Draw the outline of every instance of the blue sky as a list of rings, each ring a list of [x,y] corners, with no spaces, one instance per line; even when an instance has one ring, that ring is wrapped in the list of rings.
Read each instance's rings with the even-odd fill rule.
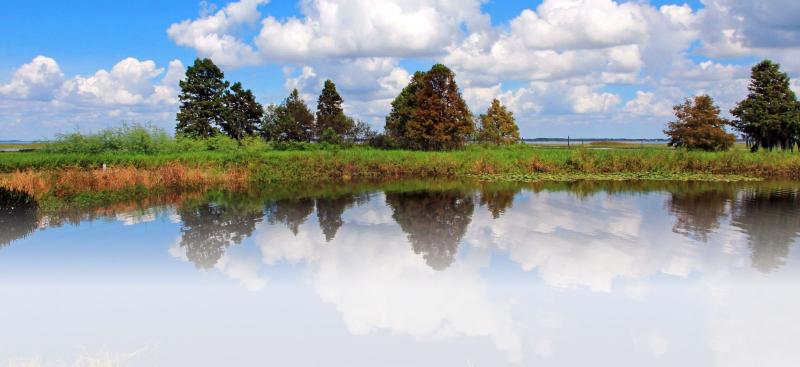
[[[64,131],[93,131],[125,121],[150,122],[172,130],[176,105],[177,83],[183,70],[196,57],[210,57],[223,67],[228,78],[254,90],[262,104],[278,102],[295,86],[312,105],[325,78],[333,78],[345,98],[347,112],[380,129],[390,101],[414,71],[442,61],[457,72],[459,84],[474,113],[480,113],[493,98],[499,98],[516,113],[524,137],[660,137],[663,126],[670,118],[670,107],[691,95],[709,92],[726,111],[745,95],[749,64],[766,57],[778,60],[793,77],[800,73],[800,6],[796,1],[768,0],[756,6],[745,0],[660,1],[564,0],[528,1],[377,0],[231,1],[138,1],[102,2],[22,1],[8,0],[0,20],[0,140],[47,138]]]

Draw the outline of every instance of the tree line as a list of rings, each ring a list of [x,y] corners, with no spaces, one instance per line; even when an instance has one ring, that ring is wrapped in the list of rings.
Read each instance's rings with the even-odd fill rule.
[[[311,111],[296,88],[280,104],[264,107],[257,102],[252,92],[237,82],[232,85],[225,80],[224,73],[209,59],[199,59],[187,70],[185,79],[180,82],[180,109],[177,115],[177,133],[182,136],[205,138],[223,133],[237,140],[257,136],[269,141],[290,142],[326,142],[336,144],[347,142],[366,142],[376,147],[424,150],[448,150],[460,148],[471,141],[497,145],[515,144],[520,141],[519,129],[512,112],[498,100],[494,99],[485,114],[474,117],[462,96],[453,71],[441,64],[434,65],[428,72],[417,71],[408,84],[393,101],[382,134],[378,134],[367,124],[346,115],[343,108],[344,101],[331,80],[325,81],[317,103],[316,114]],[[753,67],[748,96],[732,109],[733,121],[720,116],[721,110],[708,94],[695,96],[674,107],[676,120],[669,123],[664,133],[670,138],[669,146],[712,151],[730,150],[737,138],[727,131],[728,126],[739,132],[752,151],[777,149],[792,150],[800,143],[800,103],[791,89],[789,76],[780,70],[781,66],[767,59]]]
[[[473,140],[493,144],[514,144],[520,140],[519,130],[512,112],[495,99],[485,114],[478,116],[477,123],[462,96],[452,71],[444,65],[436,64],[427,72],[418,72],[392,103],[392,111],[386,119],[385,134],[379,134],[363,121],[355,120],[344,113],[342,98],[331,80],[325,81],[317,103],[316,114],[311,111],[296,88],[280,104],[264,107],[256,101],[254,94],[237,82],[232,85],[226,80],[223,71],[209,59],[197,59],[187,70],[185,79],[180,82],[180,109],[178,113],[176,131],[178,135],[205,139],[222,133],[238,141],[248,137],[260,137],[269,141],[290,142],[325,142],[337,144],[345,142],[367,142],[376,147],[428,150],[446,150],[458,148]]]
[[[731,127],[740,133],[748,147],[754,152],[760,149],[771,150],[777,149],[792,150],[800,143],[800,103],[791,89],[789,76],[780,70],[780,65],[769,60],[764,60],[752,68],[751,80],[748,89],[750,94],[730,111],[735,119],[729,120],[720,116],[720,109],[708,94],[698,95],[674,107],[676,120],[669,123],[664,133],[670,137],[670,146],[711,151],[726,151],[734,145],[736,137],[726,131],[726,127]]]

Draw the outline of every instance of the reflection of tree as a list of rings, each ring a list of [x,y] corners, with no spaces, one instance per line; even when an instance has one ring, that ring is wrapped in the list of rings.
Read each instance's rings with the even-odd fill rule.
[[[38,227],[37,208],[33,200],[24,194],[0,189],[0,248],[7,246],[12,242],[18,239],[23,238],[35,231]]]
[[[673,193],[668,205],[671,213],[675,215],[676,222],[673,228],[674,232],[686,235],[700,241],[706,242],[709,235],[719,228],[720,218],[725,214],[727,204],[734,199],[735,191],[722,189],[716,190],[708,190],[687,188]]]
[[[512,207],[516,191],[512,190],[500,190],[483,188],[480,193],[480,206],[486,205],[491,213],[494,219],[500,218],[506,211],[508,209]]]
[[[274,202],[268,205],[266,211],[269,224],[284,223],[296,236],[299,232],[299,226],[303,224],[311,214],[313,212],[315,204],[313,199],[301,199],[297,200],[285,200]]]
[[[226,248],[232,244],[238,244],[251,235],[263,216],[263,212],[255,208],[239,208],[235,206],[211,202],[195,205],[185,205],[180,207],[178,211],[182,221],[182,226],[181,230],[182,236],[180,245],[186,248],[186,257],[201,269],[208,269],[213,268],[225,252]]]
[[[752,252],[752,262],[754,267],[763,272],[770,272],[780,267],[788,256],[790,247],[800,233],[800,195],[797,190],[750,190],[743,193],[735,205],[732,224],[742,229],[749,236],[749,242]]]
[[[320,227],[325,237],[327,242],[332,241],[339,229],[343,224],[342,215],[347,208],[351,207],[355,203],[363,201],[366,197],[350,194],[332,199],[316,199],[316,205],[317,215]]]
[[[474,208],[473,197],[460,192],[454,191],[440,192],[390,193],[386,195],[386,201],[393,210],[393,218],[407,234],[415,253],[422,254],[429,266],[436,270],[444,270],[454,261],[458,246],[470,223]]]

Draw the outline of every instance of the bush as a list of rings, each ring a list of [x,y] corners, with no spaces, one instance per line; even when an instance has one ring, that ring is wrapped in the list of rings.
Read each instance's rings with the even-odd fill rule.
[[[172,150],[175,141],[164,130],[151,125],[124,124],[120,127],[105,129],[95,134],[83,134],[79,132],[58,135],[54,142],[45,144],[44,149],[49,152],[68,153],[98,153],[112,151],[152,154]]]

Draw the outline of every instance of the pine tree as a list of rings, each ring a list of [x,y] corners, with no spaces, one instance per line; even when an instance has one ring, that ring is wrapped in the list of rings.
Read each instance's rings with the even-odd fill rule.
[[[314,116],[304,101],[300,96],[298,90],[294,89],[288,98],[284,102],[287,112],[295,124],[291,138],[294,140],[308,142],[313,140],[315,125]]]
[[[478,141],[499,145],[505,145],[514,144],[518,142],[520,138],[519,131],[512,112],[508,111],[506,107],[502,105],[498,99],[494,99],[486,114],[480,115],[479,119],[481,124],[478,136]]]
[[[440,150],[453,149],[463,146],[474,129],[473,119],[470,111],[462,97],[455,79],[455,74],[444,65],[436,64],[428,72],[415,74],[414,78],[393,103],[393,109],[387,120],[387,130],[391,136],[397,136],[401,144],[407,148],[429,150]]]
[[[181,105],[176,118],[178,122],[176,129],[177,134],[199,137],[210,137],[219,132],[217,126],[223,122],[223,114],[225,110],[225,92],[229,85],[224,79],[224,73],[209,59],[196,59],[193,65],[187,69],[186,78],[179,83],[181,90],[179,97]]]
[[[714,103],[713,99],[707,95],[700,95],[691,100],[687,99],[684,103],[674,107],[676,121],[670,122],[664,133],[670,137],[669,146],[680,147],[710,151],[724,151],[730,149],[735,141],[735,136],[726,132],[724,128],[729,122],[719,116],[720,110]]]
[[[748,144],[754,152],[761,148],[772,150],[773,148],[793,149],[800,137],[800,107],[794,92],[790,89],[790,80],[786,73],[780,72],[780,65],[769,60],[765,60],[753,67],[748,97],[739,103],[731,112],[736,118],[733,124],[735,128],[743,134]]]
[[[264,113],[262,105],[257,102],[251,90],[245,90],[240,83],[237,81],[225,95],[225,108],[224,119],[220,125],[223,131],[229,136],[237,140],[241,140],[244,136],[251,136],[255,135]]]
[[[329,129],[333,131],[336,135],[341,136],[347,134],[352,127],[353,121],[345,116],[342,106],[343,100],[339,94],[334,83],[330,80],[326,80],[321,94],[318,101],[316,117],[316,133],[319,138],[325,131]]]

